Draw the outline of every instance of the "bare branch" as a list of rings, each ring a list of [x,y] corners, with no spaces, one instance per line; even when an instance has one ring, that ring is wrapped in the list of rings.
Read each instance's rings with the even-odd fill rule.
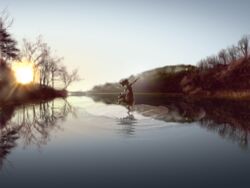
[[[249,54],[249,36],[244,36],[239,40],[238,45],[238,47],[240,52],[244,58],[247,58]]]

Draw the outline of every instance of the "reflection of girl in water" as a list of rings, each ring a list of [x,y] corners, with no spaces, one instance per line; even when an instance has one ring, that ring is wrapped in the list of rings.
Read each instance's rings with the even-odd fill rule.
[[[134,104],[134,96],[132,86],[138,79],[137,79],[131,83],[129,83],[128,79],[123,79],[125,80],[120,81],[120,83],[124,88],[124,92],[119,95],[118,98],[118,103],[124,103],[126,104],[129,111],[131,110],[131,108]]]

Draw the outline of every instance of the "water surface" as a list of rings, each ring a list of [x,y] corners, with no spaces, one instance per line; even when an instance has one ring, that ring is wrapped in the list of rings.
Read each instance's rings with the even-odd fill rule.
[[[229,187],[249,187],[250,161],[250,152],[248,144],[249,132],[250,104],[244,103],[213,101],[192,101],[185,99],[151,96],[137,97],[134,113],[128,114],[126,108],[115,104],[113,96],[93,96],[92,98],[86,97],[69,97],[67,101],[60,99],[51,102],[21,106],[6,106],[1,108],[0,119],[1,134],[0,147],[0,181],[1,187],[99,187]]]

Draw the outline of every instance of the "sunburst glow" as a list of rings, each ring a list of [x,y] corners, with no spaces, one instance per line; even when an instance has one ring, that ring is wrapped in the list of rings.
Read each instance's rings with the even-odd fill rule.
[[[12,70],[14,71],[15,77],[17,82],[23,84],[27,84],[32,82],[34,77],[34,68],[32,63],[30,62],[14,62],[12,66]]]

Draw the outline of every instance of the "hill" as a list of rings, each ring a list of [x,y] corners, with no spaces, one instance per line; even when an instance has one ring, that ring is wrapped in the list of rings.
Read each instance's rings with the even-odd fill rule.
[[[196,70],[196,67],[191,65],[177,65],[175,66],[166,66],[146,71],[141,73],[137,75],[133,75],[128,78],[131,81],[136,80],[134,79],[139,78],[139,80],[134,84],[133,88],[136,93],[181,93],[182,89],[180,83],[184,76],[185,76]],[[115,83],[107,83],[103,85],[100,85],[96,86],[87,93],[118,93],[122,91],[123,89],[120,84],[117,82]]]
[[[248,58],[241,58],[229,64],[225,65],[218,65],[214,67],[204,70],[197,66],[188,65],[166,66],[146,71],[140,74],[133,76],[133,75],[128,78],[131,82],[137,78],[140,79],[134,84],[133,88],[135,93],[159,93],[176,94],[190,96],[217,97],[231,97],[229,98],[250,97],[250,57]],[[120,93],[123,89],[118,82],[116,83],[107,83],[103,85],[96,86],[91,90],[86,93],[90,94],[113,93]]]
[[[147,71],[144,72],[135,76],[131,76],[128,78],[131,82],[137,78],[140,79],[133,85],[135,93],[158,93],[179,94],[187,96],[215,97],[242,98],[246,98],[250,99],[250,36],[244,36],[238,42],[237,46],[234,45],[226,49],[222,49],[217,55],[213,55],[201,60],[197,66],[187,65],[166,66]],[[96,86],[87,93],[116,93],[122,91],[122,87],[117,83],[107,83],[103,85]]]
[[[218,65],[205,71],[198,69],[191,74],[184,76],[180,84],[183,89],[183,92],[189,95],[198,95],[217,96],[234,95],[232,94],[248,95],[250,88],[250,57],[246,58],[242,58],[227,65]]]

